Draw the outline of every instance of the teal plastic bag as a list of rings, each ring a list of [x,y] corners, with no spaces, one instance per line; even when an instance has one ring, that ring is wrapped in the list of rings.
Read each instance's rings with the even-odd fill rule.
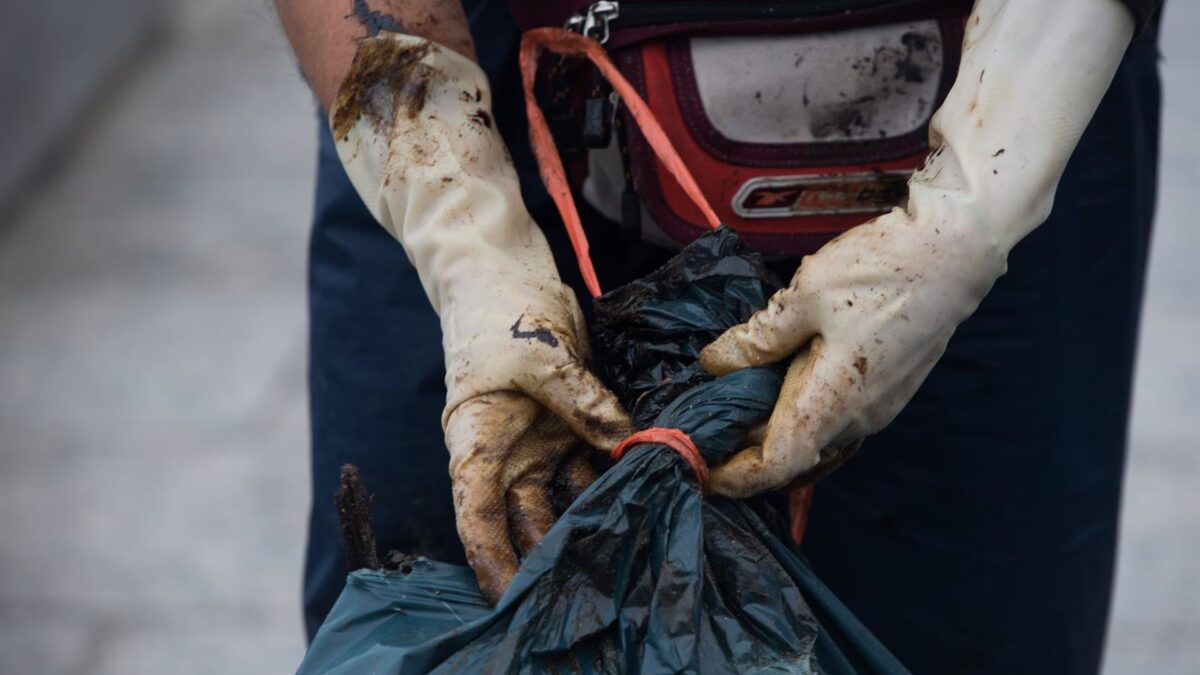
[[[817,578],[792,545],[775,533],[784,532],[766,500],[743,502],[703,495],[693,468],[675,451],[654,443],[638,443],[569,506],[543,540],[526,556],[511,586],[493,609],[481,596],[469,569],[417,558],[397,558],[391,571],[359,570],[350,575],[345,590],[315,638],[299,673],[821,673],[831,675],[899,675],[907,672]],[[757,254],[743,246],[732,231],[723,227],[694,242],[658,272],[597,299],[594,342],[605,379],[633,412],[636,426],[678,428],[690,437],[710,465],[738,451],[746,431],[769,416],[781,384],[781,374],[769,368],[748,369],[714,379],[698,367],[699,350],[726,328],[745,320],[778,287]]]

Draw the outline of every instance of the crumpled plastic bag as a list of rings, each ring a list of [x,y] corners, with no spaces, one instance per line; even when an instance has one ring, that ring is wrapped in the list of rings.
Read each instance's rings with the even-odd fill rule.
[[[768,505],[704,496],[695,471],[676,451],[654,443],[638,443],[571,504],[522,565],[510,587],[493,609],[480,594],[469,569],[417,558],[401,558],[392,571],[360,570],[350,574],[345,590],[315,638],[299,673],[821,673],[831,675],[899,675],[907,672],[818,579],[790,543]],[[713,379],[698,364],[700,349],[727,328],[741,322],[764,305],[777,284],[756,253],[742,245],[733,231],[723,227],[695,241],[657,272],[597,299],[594,344],[605,380],[633,412],[636,427],[678,428],[690,437],[708,463],[717,463],[737,451],[747,430],[768,418],[782,382],[777,370],[756,367]]]

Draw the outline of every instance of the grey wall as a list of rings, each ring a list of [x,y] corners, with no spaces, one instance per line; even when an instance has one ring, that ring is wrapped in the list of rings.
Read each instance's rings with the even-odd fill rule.
[[[101,100],[163,24],[164,3],[153,0],[93,0],[87,3],[76,0],[0,0],[0,210],[7,206],[37,171],[50,165],[56,148],[83,122],[88,111]]]

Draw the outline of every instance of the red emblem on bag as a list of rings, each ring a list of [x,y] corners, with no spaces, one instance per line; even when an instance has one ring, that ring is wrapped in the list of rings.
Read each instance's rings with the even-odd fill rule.
[[[855,213],[883,213],[902,203],[906,196],[906,184],[912,172],[904,171],[772,177],[756,177],[745,182],[734,196],[731,206],[736,214],[745,218],[763,218],[792,216]]]

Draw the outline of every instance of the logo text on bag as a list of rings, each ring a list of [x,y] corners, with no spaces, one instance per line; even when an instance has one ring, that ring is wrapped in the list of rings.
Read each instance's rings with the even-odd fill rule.
[[[911,171],[759,177],[746,181],[733,197],[732,206],[735,213],[743,218],[759,218],[852,213],[883,213],[902,203],[907,193],[906,187]]]

